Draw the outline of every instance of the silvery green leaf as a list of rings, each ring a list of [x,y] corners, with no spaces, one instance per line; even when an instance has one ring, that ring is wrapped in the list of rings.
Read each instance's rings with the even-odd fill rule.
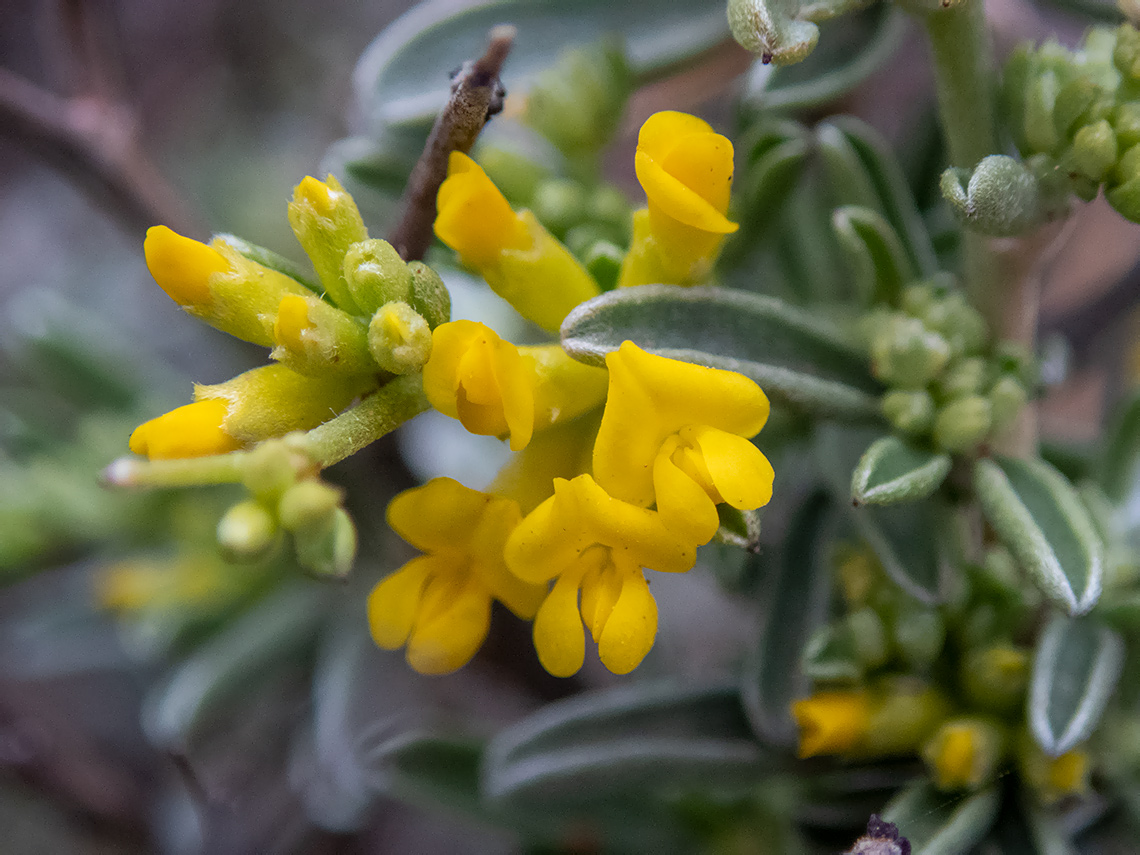
[[[818,629],[809,639],[803,650],[800,666],[800,670],[809,683],[856,683],[863,677],[864,669],[858,658],[854,639],[846,624],[829,624]]]
[[[741,695],[745,710],[756,731],[766,739],[783,744],[793,744],[796,733],[790,714],[790,703],[809,689],[802,668],[802,658],[807,641],[826,618],[831,588],[831,566],[826,547],[826,538],[833,515],[827,495],[818,491],[806,499],[791,520],[772,573],[765,586],[765,596],[761,602],[760,635],[743,672]]]
[[[905,284],[912,280],[915,274],[901,241],[891,226],[881,215],[870,209],[856,206],[842,206],[832,213],[832,225],[845,256],[850,276],[854,280],[855,290],[866,304],[897,304]]]
[[[733,36],[743,47],[760,55],[765,63],[772,62],[782,65],[800,62],[812,52],[819,38],[818,22],[855,10],[866,4],[866,0],[780,0],[728,0],[728,18]]]
[[[851,494],[854,501],[860,504],[886,504],[919,500],[928,497],[942,484],[951,467],[951,459],[949,455],[917,447],[895,436],[886,436],[875,441],[861,457],[852,477]]]
[[[322,289],[316,284],[315,277],[310,264],[307,270],[299,264],[267,248],[249,242],[235,235],[229,234],[220,234],[215,236],[223,241],[244,257],[292,278],[314,292],[321,293]]]
[[[1030,573],[1043,593],[1074,615],[1088,612],[1100,597],[1104,568],[1103,547],[1087,512],[1069,482],[1052,467],[1040,460],[1029,461],[999,457],[977,461],[974,473],[974,487],[985,516],[1001,541]]]
[[[1111,697],[1121,673],[1124,657],[1124,643],[1119,635],[1093,618],[1056,616],[1048,624],[1038,643],[1031,677],[1027,713],[1032,733],[1045,752],[1053,756],[1059,756],[1087,739],[1098,724]]]
[[[780,214],[784,202],[799,180],[807,159],[809,143],[805,135],[799,132],[793,124],[793,129],[784,136],[777,137],[771,136],[763,137],[755,142],[748,154],[749,160],[736,184],[735,192],[742,228],[745,234],[734,238],[731,246],[749,242]]]
[[[688,288],[666,285],[648,285],[611,291],[577,306],[562,324],[562,346],[572,357],[588,364],[603,364],[605,355],[629,340],[646,350],[667,357],[742,373],[757,382],[774,401],[811,414],[871,420],[878,417],[878,383],[870,376],[868,358],[839,328],[816,315],[774,298],[747,292],[713,287]]]
[[[1128,495],[1140,491],[1140,391],[1132,394],[1117,410],[1106,434],[1099,470],[1100,474],[1099,480],[1106,494],[1115,502],[1123,502]]]
[[[843,25],[829,28],[816,48],[807,59],[797,64],[780,66],[757,63],[748,75],[742,100],[745,106],[766,111],[797,111],[826,104],[839,98],[856,87],[890,59],[902,42],[907,27],[906,16],[891,4],[882,3],[850,16]]]
[[[714,778],[719,784],[755,782],[768,773],[767,754],[751,733],[736,686],[683,687],[671,681],[638,684],[589,693],[549,705],[500,732],[487,747],[483,771],[483,791],[495,803],[518,805],[540,805],[601,799],[628,792],[661,792],[663,788],[699,784]]]
[[[395,126],[429,128],[449,95],[448,72],[463,61],[483,54],[489,29],[507,21],[519,30],[502,76],[508,92],[522,93],[533,76],[552,65],[558,53],[568,47],[587,44],[614,33],[623,37],[631,67],[639,80],[644,83],[712,48],[730,36],[722,0],[632,0],[616,3],[606,0],[549,0],[539,3],[526,0],[486,0],[474,4],[457,0],[432,0],[418,5],[392,23],[365,49],[356,66],[353,81],[358,114],[366,121],[369,136],[376,136],[383,128]]]
[[[882,811],[882,819],[896,824],[901,835],[910,841],[912,855],[960,855],[969,851],[985,837],[997,816],[1001,801],[1001,787],[992,785],[966,798],[950,798],[928,781],[922,781],[904,788]]]

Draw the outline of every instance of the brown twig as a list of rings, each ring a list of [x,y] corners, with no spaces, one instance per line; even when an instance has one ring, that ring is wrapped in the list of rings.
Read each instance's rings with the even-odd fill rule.
[[[488,49],[480,59],[467,62],[453,75],[449,100],[437,118],[421,155],[411,175],[402,200],[403,215],[389,236],[389,241],[405,261],[422,259],[432,241],[432,227],[436,214],[436,195],[446,176],[449,156],[454,151],[468,152],[488,119],[501,110],[505,93],[498,76],[517,32],[513,26],[501,25],[491,30]]]
[[[125,227],[133,231],[162,222],[183,233],[203,233],[200,222],[154,164],[141,145],[137,117],[116,85],[112,62],[101,46],[101,33],[92,20],[85,0],[66,0],[61,5],[61,23],[69,54],[78,64],[75,95],[65,98],[5,69],[0,69],[0,132],[16,138],[72,178],[99,201],[108,202]]]

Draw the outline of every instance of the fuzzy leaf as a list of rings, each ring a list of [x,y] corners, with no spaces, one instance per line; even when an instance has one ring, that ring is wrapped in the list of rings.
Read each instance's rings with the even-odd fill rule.
[[[819,37],[818,22],[855,10],[866,4],[865,0],[816,0],[810,3],[799,0],[728,0],[728,18],[733,36],[742,46],[760,55],[765,63],[772,62],[781,65],[796,63],[805,59],[814,49]]]
[[[629,339],[646,350],[667,357],[739,372],[756,381],[773,400],[816,415],[868,419],[877,418],[879,385],[870,377],[867,356],[835,326],[816,316],[771,297],[740,291],[709,287],[692,288],[664,285],[648,285],[608,292],[573,309],[562,324],[562,346],[572,357],[588,364],[603,364],[605,355]]]
[[[887,504],[917,500],[928,497],[942,484],[951,467],[951,457],[947,454],[939,454],[929,450],[917,448],[894,436],[887,436],[875,441],[862,456],[853,474],[851,492],[854,502],[862,504]]]
[[[1093,619],[1056,616],[1047,626],[1039,641],[1033,665],[1028,702],[1028,718],[1034,738],[1049,755],[1059,756],[1087,739],[1098,724],[1119,679],[1124,662],[1124,643],[1117,633]]]
[[[974,486],[984,514],[1002,542],[1031,574],[1036,584],[1048,597],[1074,615],[1083,614],[1093,607],[1100,595],[1104,570],[1103,547],[1087,511],[1069,482],[1052,467],[1041,461],[1025,461],[1008,458],[978,461],[974,473]]]
[[[1134,393],[1118,410],[1107,433],[1099,468],[1101,484],[1106,494],[1114,501],[1121,502],[1132,492],[1140,489],[1140,391]]]
[[[483,776],[484,794],[497,803],[547,805],[561,801],[603,800],[615,794],[651,791],[707,781],[753,783],[767,772],[764,749],[753,738],[735,686],[683,688],[670,681],[640,684],[586,694],[549,705],[500,732],[487,747]]]
[[[767,583],[760,621],[760,637],[744,671],[741,694],[745,710],[756,731],[764,738],[791,746],[796,740],[796,729],[790,715],[791,702],[808,688],[801,665],[804,648],[811,635],[826,619],[831,585],[831,567],[825,539],[833,515],[826,493],[815,493],[802,504],[791,521],[772,575]]]
[[[854,206],[842,206],[832,213],[832,224],[855,283],[855,290],[866,304],[897,304],[905,284],[914,278],[915,273],[900,239],[891,226],[882,216],[870,209]]]
[[[1001,801],[1001,789],[996,784],[965,798],[950,798],[928,781],[922,781],[904,788],[882,811],[882,818],[897,825],[901,834],[910,841],[912,855],[956,855],[967,852],[984,838],[997,816]]]

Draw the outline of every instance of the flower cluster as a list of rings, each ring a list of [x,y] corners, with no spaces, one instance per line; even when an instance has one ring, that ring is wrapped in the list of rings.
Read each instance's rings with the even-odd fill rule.
[[[769,403],[757,384],[739,374],[666,359],[627,342],[606,357],[605,369],[576,363],[556,344],[518,348],[481,323],[456,321],[435,328],[431,355],[423,369],[425,396],[438,411],[457,419],[472,433],[502,437],[517,454],[486,493],[473,492],[446,478],[399,495],[388,508],[391,527],[427,555],[410,562],[376,587],[368,605],[373,637],[384,648],[407,646],[408,662],[428,674],[455,669],[469,660],[487,632],[490,598],[501,599],[517,616],[534,619],[534,641],[540,660],[553,675],[569,676],[584,664],[587,627],[604,665],[617,674],[634,670],[654,644],[658,611],[644,571],[685,572],[694,566],[696,547],[710,541],[719,527],[718,504],[751,511],[769,502],[774,472],[751,440],[767,420]],[[724,235],[736,229],[726,218],[732,169],[732,145],[700,119],[667,111],[650,117],[640,132],[636,170],[648,197],[648,207],[633,214],[633,242],[618,279],[620,287],[651,282],[692,284],[706,280]],[[436,234],[524,317],[553,333],[571,309],[601,290],[590,272],[527,210],[516,212],[474,160],[456,152],[439,193]]]

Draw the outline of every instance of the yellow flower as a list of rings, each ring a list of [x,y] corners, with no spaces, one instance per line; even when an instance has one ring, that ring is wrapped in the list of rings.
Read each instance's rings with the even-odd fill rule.
[[[1067,797],[1083,795],[1089,790],[1092,765],[1088,752],[1081,746],[1055,757],[1047,755],[1027,731],[1019,736],[1017,748],[1018,765],[1023,779],[1043,804],[1053,804]]]
[[[462,320],[442,324],[434,330],[430,357],[422,370],[425,397],[439,411],[460,421],[468,431],[481,435],[509,437],[511,450],[520,450],[528,444],[534,431],[573,418],[599,405],[605,396],[606,372],[574,361],[557,345],[518,348],[481,323]]]
[[[154,460],[198,457],[230,452],[241,447],[241,442],[224,430],[222,426],[227,410],[227,404],[220,400],[205,400],[183,406],[142,424],[130,436],[129,447],[132,452]]]
[[[617,498],[645,508],[655,503],[668,527],[699,544],[708,542],[720,526],[715,505],[723,501],[741,510],[755,509],[770,501],[774,474],[768,459],[748,440],[764,426],[769,412],[769,401],[754,381],[734,372],[694,365],[650,354],[628,341],[605,358],[609,373],[609,391],[593,455],[594,476],[604,489]]]
[[[368,239],[368,233],[355,202],[333,175],[329,174],[324,182],[308,175],[294,188],[294,195],[288,207],[288,219],[297,239],[312,262],[327,296],[336,306],[351,314],[362,314],[363,310],[354,298],[344,270],[345,256],[352,245]]]
[[[808,698],[795,701],[792,706],[792,714],[800,730],[799,757],[804,758],[821,755],[838,754],[847,754],[853,751],[867,733],[870,726],[872,705],[869,693],[865,690],[850,691],[829,691],[817,693]]]
[[[568,250],[547,232],[529,210],[516,213],[481,168],[465,154],[452,152],[449,162],[449,176],[439,188],[435,233],[444,243],[458,252],[462,262],[480,272],[494,291],[506,300],[523,316],[549,331],[556,331],[568,312],[577,305],[599,293],[596,282]]]
[[[960,717],[945,721],[923,748],[922,753],[936,786],[944,790],[975,789],[994,778],[1005,753],[1006,738],[999,726],[990,720],[976,717]]]
[[[620,287],[657,282],[669,284],[691,284],[706,277],[725,235],[736,231],[738,226],[726,218],[733,174],[733,146],[727,138],[714,132],[705,121],[684,113],[667,111],[652,115],[640,129],[634,169],[647,197],[647,208],[634,216],[632,245],[619,279]]]
[[[503,559],[503,543],[522,517],[515,502],[472,490],[449,478],[436,478],[423,486],[400,493],[388,506],[388,525],[409,543],[427,554],[414,559],[376,585],[368,599],[367,610],[372,636],[381,648],[396,649],[407,644],[406,659],[415,670],[427,674],[442,674],[456,670],[468,662],[485,639],[489,627],[491,599],[496,597],[521,618],[532,618],[545,592],[545,586],[524,583],[509,573]]]
[[[146,262],[153,277],[168,295],[188,311],[221,331],[256,344],[270,346],[274,345],[273,324],[281,299],[290,294],[313,296],[312,292],[291,278],[244,257],[222,239],[216,237],[209,245],[181,236],[164,226],[155,226],[148,230],[144,246]]]
[[[584,623],[589,626],[604,666],[621,675],[635,669],[653,645],[657,624],[657,608],[644,577],[642,567],[665,572],[685,572],[693,566],[696,548],[670,531],[656,513],[627,504],[606,494],[588,474],[570,480],[554,479],[554,494],[526,517],[507,541],[505,555],[509,569],[522,579],[536,584],[557,577],[555,585],[539,610],[534,623],[534,643],[543,666],[555,676],[569,676],[578,671],[584,660]]]

